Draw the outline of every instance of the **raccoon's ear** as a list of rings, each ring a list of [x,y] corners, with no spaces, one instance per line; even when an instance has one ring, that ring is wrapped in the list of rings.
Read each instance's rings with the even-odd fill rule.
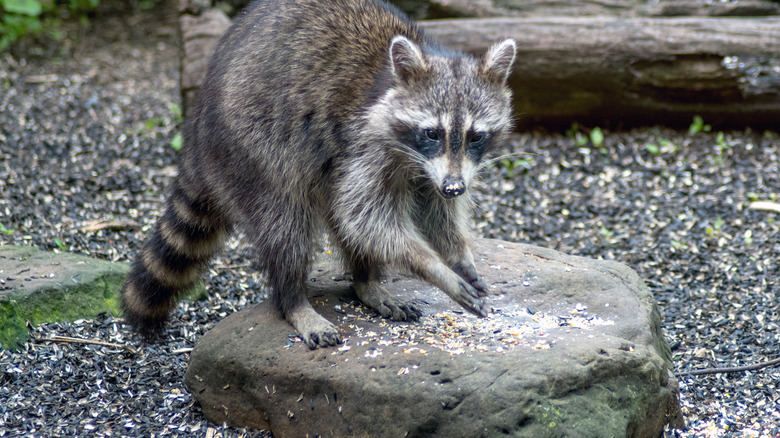
[[[427,71],[427,66],[419,46],[404,36],[398,35],[391,40],[389,48],[389,55],[392,71],[395,76],[405,82],[425,75]]]
[[[485,76],[492,82],[504,84],[510,75],[515,58],[516,50],[516,42],[512,39],[507,39],[492,46],[487,52],[481,61],[480,70],[481,74]]]

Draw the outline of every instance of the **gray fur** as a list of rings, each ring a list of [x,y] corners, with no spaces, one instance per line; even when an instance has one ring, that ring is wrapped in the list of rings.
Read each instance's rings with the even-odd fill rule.
[[[488,290],[474,269],[468,226],[470,199],[468,188],[485,153],[505,140],[511,128],[510,92],[505,83],[514,61],[515,44],[511,39],[500,42],[479,59],[445,49],[427,39],[415,25],[387,3],[369,0],[260,0],[252,4],[217,45],[207,77],[185,129],[185,149],[165,216],[144,248],[122,294],[126,318],[143,332],[158,329],[179,290],[168,286],[188,287],[192,281],[186,262],[201,269],[230,229],[237,226],[252,240],[272,291],[272,301],[312,349],[342,342],[337,329],[313,310],[306,297],[306,280],[319,234],[326,229],[340,246],[359,298],[384,316],[397,320],[416,320],[422,312],[413,305],[396,301],[379,282],[385,268],[407,271],[435,285],[471,312],[484,316],[482,299]],[[202,234],[193,250],[183,246],[188,240],[173,233],[179,223],[180,234]],[[173,281],[155,276],[176,271],[186,272],[187,278]],[[169,254],[178,252],[188,257],[173,263]],[[142,260],[178,266],[147,267]]]

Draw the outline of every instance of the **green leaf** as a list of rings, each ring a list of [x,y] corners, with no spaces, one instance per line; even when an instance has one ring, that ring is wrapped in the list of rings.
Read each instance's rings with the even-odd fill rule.
[[[646,150],[651,154],[655,156],[659,155],[660,153],[660,148],[655,144],[651,143],[647,143],[646,145],[645,143],[645,150]]]
[[[693,121],[689,128],[689,134],[691,134],[692,135],[702,131],[703,125],[704,125],[702,117],[698,115],[697,115],[693,117]]]
[[[3,233],[7,235],[11,235],[13,233],[13,229],[6,228],[1,222],[0,225],[0,233]]]
[[[177,133],[172,139],[170,144],[171,148],[177,151],[181,150],[181,149],[183,145],[183,138],[181,134]]]
[[[152,130],[159,125],[159,119],[153,118],[149,118],[151,119],[147,119],[144,123],[144,127],[148,130],[150,131]]]
[[[721,131],[717,133],[716,140],[716,144],[719,148],[724,149],[730,148],[729,147],[729,146],[726,142],[724,133]]]
[[[692,123],[689,128],[689,134],[693,135],[699,132],[711,132],[711,125],[707,124],[704,124],[703,118],[698,115],[694,115]]]
[[[576,146],[581,147],[585,145],[586,145],[588,140],[586,136],[579,132],[575,132],[575,142]]]
[[[515,161],[514,165],[517,166],[529,169],[534,166],[534,162],[533,158],[520,158],[516,160]]]
[[[173,114],[175,122],[176,121],[177,122],[181,121],[183,117],[183,113],[181,108],[179,104],[174,103],[169,106],[169,108]]]
[[[40,15],[42,11],[41,4],[36,0],[0,0],[0,3],[6,12],[30,16],[36,16]]]
[[[604,140],[604,136],[600,128],[596,127],[590,132],[590,139],[593,145],[597,147],[601,146]]]

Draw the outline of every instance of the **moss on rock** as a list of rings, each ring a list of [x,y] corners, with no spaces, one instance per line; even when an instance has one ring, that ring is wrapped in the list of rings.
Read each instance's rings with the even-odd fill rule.
[[[120,315],[118,293],[129,267],[128,263],[115,263],[72,254],[45,252],[31,247],[3,246],[0,250],[0,277],[3,281],[0,288],[0,348],[19,349],[28,335],[28,327],[50,322],[70,321],[85,318],[91,318],[105,312],[115,315]]]

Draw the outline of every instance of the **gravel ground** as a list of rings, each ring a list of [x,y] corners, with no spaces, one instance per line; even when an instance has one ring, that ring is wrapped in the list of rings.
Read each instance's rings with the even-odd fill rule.
[[[654,292],[664,316],[663,328],[673,349],[676,373],[705,368],[750,365],[778,357],[780,214],[747,208],[752,201],[776,201],[780,191],[780,135],[762,132],[688,133],[654,127],[621,132],[605,132],[603,145],[578,145],[573,135],[536,132],[516,136],[510,149],[523,154],[489,168],[479,191],[476,223],[478,235],[541,245],[572,254],[620,261],[637,270]],[[161,210],[166,184],[175,172],[175,151],[170,145],[179,128],[177,42],[172,9],[130,14],[105,10],[76,44],[61,44],[42,52],[45,56],[0,54],[0,244],[20,244],[120,261],[129,261]],[[250,252],[235,239],[211,268],[209,301],[181,303],[163,345],[147,346],[113,317],[38,327],[22,352],[0,351],[0,436],[266,436],[270,434],[222,427],[207,422],[182,384],[190,347],[221,318],[265,297],[261,278],[250,269]],[[779,368],[767,367],[756,370],[680,377],[682,404],[689,430],[666,432],[667,437],[780,437]],[[85,232],[84,225],[107,220],[120,221],[120,226]],[[101,340],[105,345],[71,343],[64,337]]]

